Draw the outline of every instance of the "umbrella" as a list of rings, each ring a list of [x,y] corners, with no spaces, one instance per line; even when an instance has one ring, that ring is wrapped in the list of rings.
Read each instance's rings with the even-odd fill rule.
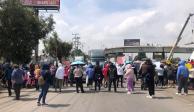
[[[125,61],[125,64],[131,64],[133,62],[131,61]]]
[[[85,65],[85,63],[81,61],[76,61],[71,63],[72,66],[79,65]]]

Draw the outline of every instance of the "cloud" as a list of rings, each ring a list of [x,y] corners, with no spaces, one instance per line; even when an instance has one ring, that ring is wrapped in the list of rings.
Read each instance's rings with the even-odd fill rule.
[[[56,22],[56,30],[59,34],[60,38],[67,41],[71,41],[73,37],[72,33],[80,33],[81,40],[84,44],[84,50],[99,48],[110,47],[123,46],[123,39],[128,38],[140,38],[142,44],[151,43],[159,44],[164,45],[172,45],[176,39],[189,13],[194,12],[193,6],[194,2],[193,0],[137,0],[136,2],[133,0],[110,0],[108,3],[103,0],[73,0],[69,1],[63,1],[62,4],[61,9],[59,13],[54,13],[54,18]],[[181,40],[180,45],[182,45],[186,42],[188,42],[191,36],[191,30],[193,26],[189,24],[183,34],[183,40]],[[125,7],[126,4],[131,5],[129,8]],[[193,22],[188,22],[190,24]],[[107,6],[107,8],[103,6]],[[116,4],[113,3],[120,3]]]

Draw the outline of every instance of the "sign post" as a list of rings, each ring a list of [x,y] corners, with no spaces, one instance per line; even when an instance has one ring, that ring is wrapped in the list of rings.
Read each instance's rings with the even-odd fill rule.
[[[23,5],[25,6],[34,8],[35,14],[37,16],[39,16],[39,10],[59,10],[60,8],[60,0],[20,0]],[[35,48],[35,60],[37,64],[38,62],[38,49],[39,41],[38,39],[37,44]]]

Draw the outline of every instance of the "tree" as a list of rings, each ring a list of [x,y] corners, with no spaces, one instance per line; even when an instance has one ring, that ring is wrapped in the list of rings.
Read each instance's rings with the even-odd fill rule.
[[[46,53],[53,57],[57,57],[59,61],[60,59],[61,61],[62,57],[66,57],[65,58],[69,57],[72,47],[72,44],[67,42],[64,42],[59,38],[57,33],[55,31],[50,38],[46,39],[45,39],[43,43],[44,43],[45,51]]]
[[[147,58],[146,55],[146,53],[144,52],[138,52],[138,54],[135,58],[134,60],[141,60],[145,58]]]
[[[81,49],[76,49],[74,50],[73,50],[71,54],[72,54],[72,57],[79,56],[85,56],[84,51],[83,53]]]
[[[20,3],[20,0],[7,0],[3,2],[3,5],[1,5],[0,14],[0,51],[2,56],[6,59],[8,59],[15,63],[27,63],[31,60],[32,52],[35,47],[38,43],[39,39],[42,39],[46,37],[46,35],[54,29],[54,25],[53,27],[54,22],[52,16],[48,18],[44,19],[42,17],[40,18],[36,16],[33,9],[25,7]]]

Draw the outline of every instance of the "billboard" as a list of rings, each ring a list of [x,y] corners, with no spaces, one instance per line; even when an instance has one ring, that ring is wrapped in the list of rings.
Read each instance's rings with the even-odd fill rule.
[[[59,10],[60,6],[60,0],[21,0],[21,1],[23,5],[32,7],[40,9],[51,10]]]
[[[124,46],[140,46],[140,39],[124,39]]]

